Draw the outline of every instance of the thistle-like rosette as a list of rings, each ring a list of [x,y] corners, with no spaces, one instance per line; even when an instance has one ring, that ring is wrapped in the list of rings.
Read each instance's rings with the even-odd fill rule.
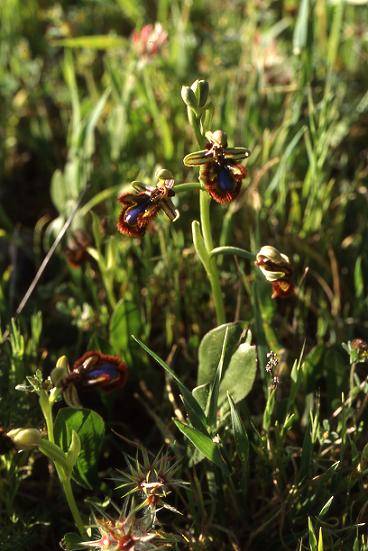
[[[159,531],[155,526],[155,515],[147,514],[139,517],[133,512],[127,513],[127,506],[125,505],[122,511],[118,511],[118,517],[110,517],[103,510],[98,518],[94,514],[94,521],[92,526],[93,534],[97,539],[81,543],[84,547],[104,551],[120,551],[124,550],[137,551],[154,551],[160,549],[173,549],[180,540],[177,536]]]
[[[226,134],[220,130],[213,132],[207,132],[206,135],[208,142],[205,150],[202,150],[188,154],[183,161],[186,166],[200,166],[199,177],[208,192],[215,201],[221,204],[229,203],[237,197],[241,189],[242,181],[247,174],[247,168],[238,162],[246,158],[251,154],[248,149],[241,147],[228,148]]]
[[[174,204],[171,199],[175,194],[173,189],[174,183],[173,179],[159,176],[157,187],[147,186],[139,182],[133,182],[132,184],[137,193],[127,193],[120,196],[119,200],[123,207],[118,220],[117,227],[120,233],[133,237],[139,237],[144,235],[146,228],[155,216],[162,210],[172,222],[176,219],[177,215]],[[168,175],[168,171],[162,171],[164,176]]]
[[[259,267],[267,281],[271,283],[273,292],[272,294],[272,298],[285,298],[294,294],[295,289],[291,280],[292,274],[292,269],[290,261],[287,255],[279,252],[275,247],[269,246],[263,246],[257,254],[255,264]]]
[[[127,463],[127,467],[122,471],[118,471],[120,475],[113,479],[118,483],[117,489],[124,489],[125,493],[123,497],[130,495],[136,494],[141,501],[137,509],[141,509],[147,507],[152,511],[156,512],[161,509],[167,509],[173,512],[179,513],[174,507],[168,504],[166,500],[173,490],[179,488],[185,488],[187,483],[175,477],[178,469],[178,463],[173,462],[168,455],[159,452],[154,458],[150,458],[146,451],[142,449],[142,461],[139,461],[138,456],[136,458],[126,457]]]
[[[153,540],[159,541],[159,535],[157,531],[151,530],[149,524],[136,518],[130,514],[127,518],[121,517],[117,519],[113,519],[105,518],[95,519],[95,524],[99,538],[93,541],[83,542],[84,547],[89,548],[107,551],[130,550],[134,551],[153,550],[158,549]]]

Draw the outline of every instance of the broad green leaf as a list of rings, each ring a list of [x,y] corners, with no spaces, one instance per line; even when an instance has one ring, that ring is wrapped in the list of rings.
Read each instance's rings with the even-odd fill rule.
[[[245,342],[239,345],[238,349],[234,353],[227,368],[220,386],[219,399],[219,404],[222,404],[226,400],[227,392],[230,393],[235,403],[237,403],[246,397],[252,389],[256,375],[257,365],[257,360],[256,347]]]
[[[210,384],[203,384],[205,385],[200,385],[196,387],[192,390],[192,394],[195,398],[204,412],[205,409],[208,401],[209,389]]]
[[[67,453],[72,442],[72,434],[74,430],[77,434],[81,444],[81,448],[74,471],[74,476],[79,483],[92,487],[97,475],[97,466],[105,431],[105,425],[102,417],[92,410],[86,409],[74,409],[69,407],[60,409],[57,415],[54,426],[55,442]]]
[[[193,426],[202,432],[208,434],[207,427],[207,422],[203,411],[197,401],[186,386],[182,382],[172,369],[160,357],[147,347],[144,343],[134,336],[131,337],[173,378],[177,384],[182,395],[184,404],[186,408],[189,418]]]
[[[224,361],[223,370],[225,373],[232,355],[238,347],[245,326],[245,322],[236,322],[221,325],[212,330],[205,335],[202,340],[199,349],[199,362],[197,384],[198,386],[208,383],[212,383],[221,357],[222,349],[226,331],[228,328],[228,341]]]
[[[218,466],[223,469],[225,465],[221,457],[218,446],[210,437],[191,427],[175,419],[174,421],[179,430],[189,439],[198,451],[202,453],[205,457]]]

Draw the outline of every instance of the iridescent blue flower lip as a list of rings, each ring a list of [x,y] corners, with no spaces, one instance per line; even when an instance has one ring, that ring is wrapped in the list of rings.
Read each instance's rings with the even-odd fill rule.
[[[89,380],[92,380],[98,378],[102,376],[106,377],[115,378],[119,376],[119,372],[115,364],[103,363],[105,364],[101,364],[98,368],[87,372],[87,377],[85,377]]]
[[[125,211],[124,219],[127,224],[132,225],[136,224],[138,217],[142,214],[143,214],[150,204],[150,199],[148,196],[147,199],[142,201],[138,204],[127,209],[126,213]]]
[[[223,166],[219,165],[219,166],[216,170],[218,177],[218,184],[220,189],[225,192],[231,192],[234,190],[236,183],[233,176],[230,171],[226,166]]]
[[[127,377],[127,365],[117,356],[107,355],[97,351],[89,351],[75,362],[73,368],[62,384],[64,392],[71,386],[75,385],[76,387],[80,386],[84,388],[93,387],[98,387],[106,391],[112,390],[116,388],[121,387],[125,384]]]
[[[146,186],[140,182],[133,182],[132,186],[136,191],[136,193],[125,193],[119,197],[119,201],[122,205],[122,210],[118,220],[117,227],[120,233],[133,237],[138,237],[142,236],[151,220],[161,211],[165,212],[171,221],[175,221],[177,214],[174,205],[170,199],[176,194],[173,189],[174,179],[165,177],[170,173],[164,170],[165,178],[158,178],[158,183],[156,187],[152,186]]]

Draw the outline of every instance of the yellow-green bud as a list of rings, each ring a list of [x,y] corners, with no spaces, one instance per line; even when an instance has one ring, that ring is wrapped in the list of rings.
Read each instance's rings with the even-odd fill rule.
[[[173,179],[173,175],[169,170],[165,169],[159,169],[155,174],[155,179],[158,180],[169,180]]]
[[[69,368],[68,361],[66,357],[67,356],[61,356],[57,361],[56,366],[52,371],[50,375],[51,380],[52,382],[55,387],[59,387],[62,380],[67,376],[69,372]]]
[[[185,104],[189,107],[195,110],[197,110],[198,105],[197,104],[197,99],[191,87],[187,86],[182,86],[181,91],[181,96]]]
[[[197,100],[197,104],[199,108],[204,108],[206,105],[209,95],[209,85],[208,81],[204,80],[197,80],[192,84],[191,88],[194,93]]]
[[[7,435],[12,441],[14,445],[17,450],[21,450],[36,447],[39,445],[42,436],[40,431],[38,429],[30,428],[16,428],[18,429],[13,429],[8,432]]]

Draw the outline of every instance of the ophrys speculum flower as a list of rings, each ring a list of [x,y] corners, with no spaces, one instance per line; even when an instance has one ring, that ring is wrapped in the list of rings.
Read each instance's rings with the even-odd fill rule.
[[[183,161],[186,166],[199,166],[200,170],[199,177],[208,192],[215,201],[221,204],[228,203],[237,197],[241,188],[242,181],[248,172],[243,165],[239,164],[240,161],[247,158],[251,153],[248,149],[241,147],[228,148],[227,135],[219,129],[214,132],[207,132],[206,137],[208,141],[206,149],[191,153],[186,156]]]
[[[273,292],[272,293],[272,298],[285,298],[294,294],[294,286],[291,280],[292,274],[292,267],[288,256],[278,251],[275,247],[269,246],[263,246],[257,254],[255,264],[259,267],[267,281],[271,283]]]
[[[174,188],[174,181],[168,171],[164,170],[159,173],[157,186],[147,186],[140,182],[133,182],[132,185],[137,193],[127,193],[120,196],[119,200],[123,207],[117,223],[117,227],[120,233],[134,237],[142,236],[151,220],[152,220],[162,209],[172,222],[176,219],[177,213],[171,199],[175,195]]]
[[[108,392],[124,386],[126,382],[128,373],[127,365],[117,356],[104,354],[98,351],[89,351],[76,360],[71,370],[67,361],[64,362],[63,366],[57,367],[51,372],[51,380],[56,387],[61,389],[65,402],[71,407],[81,407],[78,394],[77,389],[90,389],[99,388],[104,391]]]

